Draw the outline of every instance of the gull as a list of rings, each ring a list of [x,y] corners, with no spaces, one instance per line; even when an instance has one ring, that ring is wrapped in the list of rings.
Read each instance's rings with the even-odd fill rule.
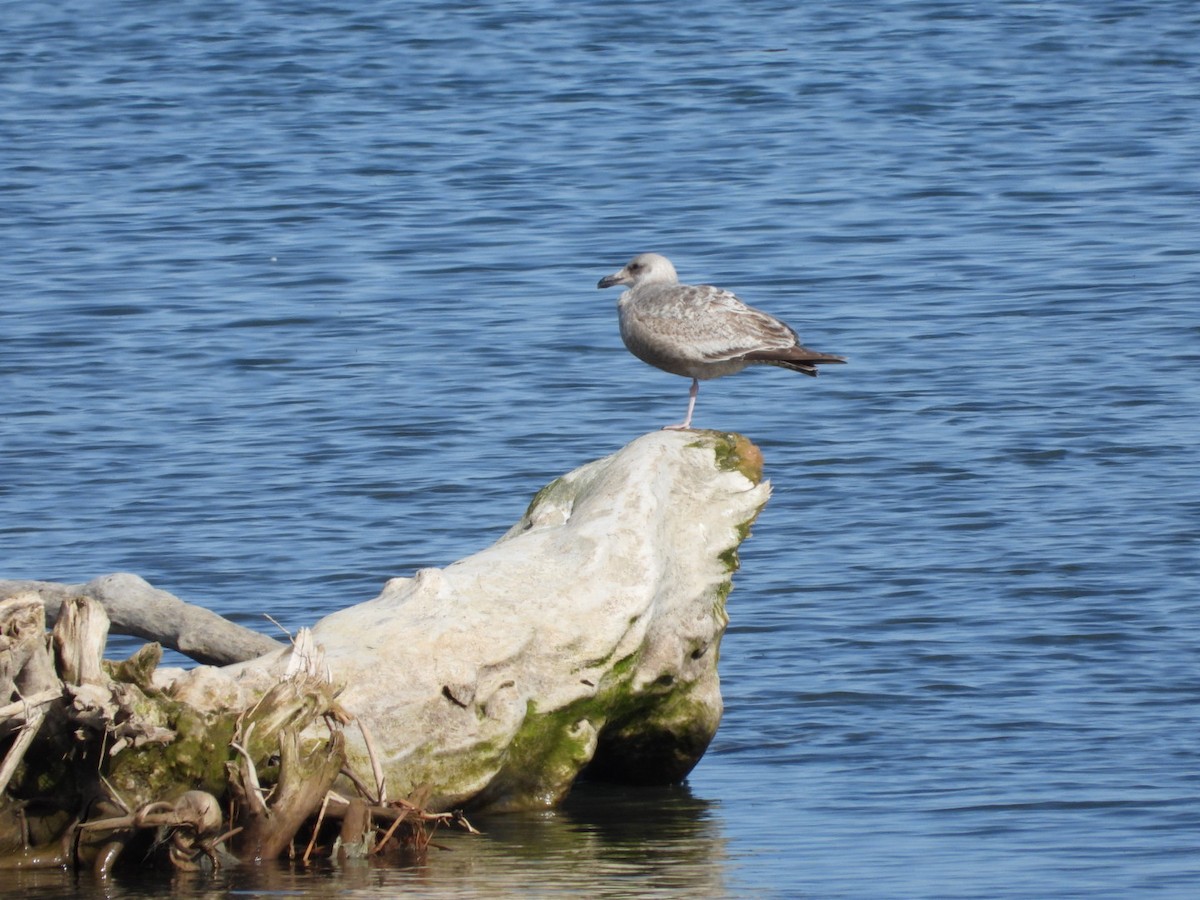
[[[666,430],[689,430],[698,392],[699,381],[732,374],[757,363],[776,366],[816,377],[819,363],[845,363],[846,358],[813,350],[800,345],[797,333],[784,322],[741,301],[735,294],[715,286],[680,284],[675,268],[666,257],[653,253],[644,253],[634,257],[624,268],[599,280],[598,289],[619,285],[629,286],[617,300],[621,336],[628,350],[639,359],[662,370],[692,379],[686,417],[682,423],[665,426]]]

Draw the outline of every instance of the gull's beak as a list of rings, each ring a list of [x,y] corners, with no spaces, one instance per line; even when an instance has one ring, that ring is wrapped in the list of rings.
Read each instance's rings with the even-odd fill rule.
[[[599,290],[617,285],[631,284],[631,280],[627,274],[625,268],[622,269],[601,279],[597,286]]]

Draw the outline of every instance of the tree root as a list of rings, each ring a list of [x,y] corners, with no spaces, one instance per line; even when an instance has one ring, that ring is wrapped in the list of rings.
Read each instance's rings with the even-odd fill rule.
[[[223,819],[219,803],[211,794],[195,790],[184,793],[175,803],[151,802],[128,815],[91,820],[76,826],[80,832],[96,831],[110,834],[110,839],[102,844],[93,866],[98,877],[109,877],[121,853],[137,831],[152,830],[156,833],[155,844],[169,844],[169,860],[175,868],[188,871],[198,870],[200,857],[208,859],[213,869],[219,869]]]
[[[101,660],[109,623],[103,607],[85,595],[64,598],[50,641],[46,635],[41,601],[27,596],[0,602],[0,869],[40,867],[89,869],[102,880],[113,876],[136,847],[139,866],[148,858],[178,871],[212,871],[234,863],[273,859],[305,847],[303,859],[370,857],[397,846],[424,852],[433,829],[446,824],[473,830],[460,815],[426,813],[413,801],[390,800],[369,731],[360,723],[372,770],[365,778],[348,770],[343,728],[356,720],[335,701],[340,688],[331,682],[321,651],[305,629],[297,636],[288,673],[241,713],[209,713],[191,709],[154,688],[150,675],[162,652],[149,644],[129,661],[115,665]],[[341,774],[359,793],[350,799],[331,790]]]

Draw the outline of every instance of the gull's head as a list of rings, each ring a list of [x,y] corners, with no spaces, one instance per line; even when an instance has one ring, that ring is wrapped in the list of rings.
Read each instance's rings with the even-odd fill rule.
[[[636,256],[622,269],[601,279],[598,284],[598,288],[606,288],[616,285],[623,285],[634,287],[644,284],[655,283],[673,284],[678,283],[676,271],[670,261],[663,256],[653,253],[644,253]]]

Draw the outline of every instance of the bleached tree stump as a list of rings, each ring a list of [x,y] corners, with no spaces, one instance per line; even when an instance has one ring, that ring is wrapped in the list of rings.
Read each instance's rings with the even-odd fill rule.
[[[245,860],[279,855],[317,813],[354,817],[344,839],[366,853],[403,823],[463,822],[457,808],[527,809],[554,805],[582,774],[631,782],[679,782],[702,757],[723,714],[717,663],[739,546],[769,495],[758,449],[742,436],[713,432],[661,432],[643,436],[618,452],[557,478],[536,495],[521,519],[494,545],[448,566],[390,580],[377,598],[331,613],[287,647],[119,572],[81,585],[0,580],[0,670],[0,739],[9,740],[0,775],[0,866],[73,861],[107,873],[140,833],[173,828],[172,863],[182,867],[217,863],[228,844]],[[240,663],[167,672],[157,669],[162,647],[154,642],[120,664],[101,659],[110,623],[114,631],[158,638],[199,661]],[[71,820],[48,816],[31,831],[24,804],[53,785],[55,807],[88,816],[75,841],[65,841]],[[179,804],[186,792],[210,795],[199,807],[236,809],[229,835]],[[47,648],[42,616],[53,623],[53,656]],[[322,842],[314,825],[305,856]],[[45,846],[27,846],[32,833],[45,836]]]

